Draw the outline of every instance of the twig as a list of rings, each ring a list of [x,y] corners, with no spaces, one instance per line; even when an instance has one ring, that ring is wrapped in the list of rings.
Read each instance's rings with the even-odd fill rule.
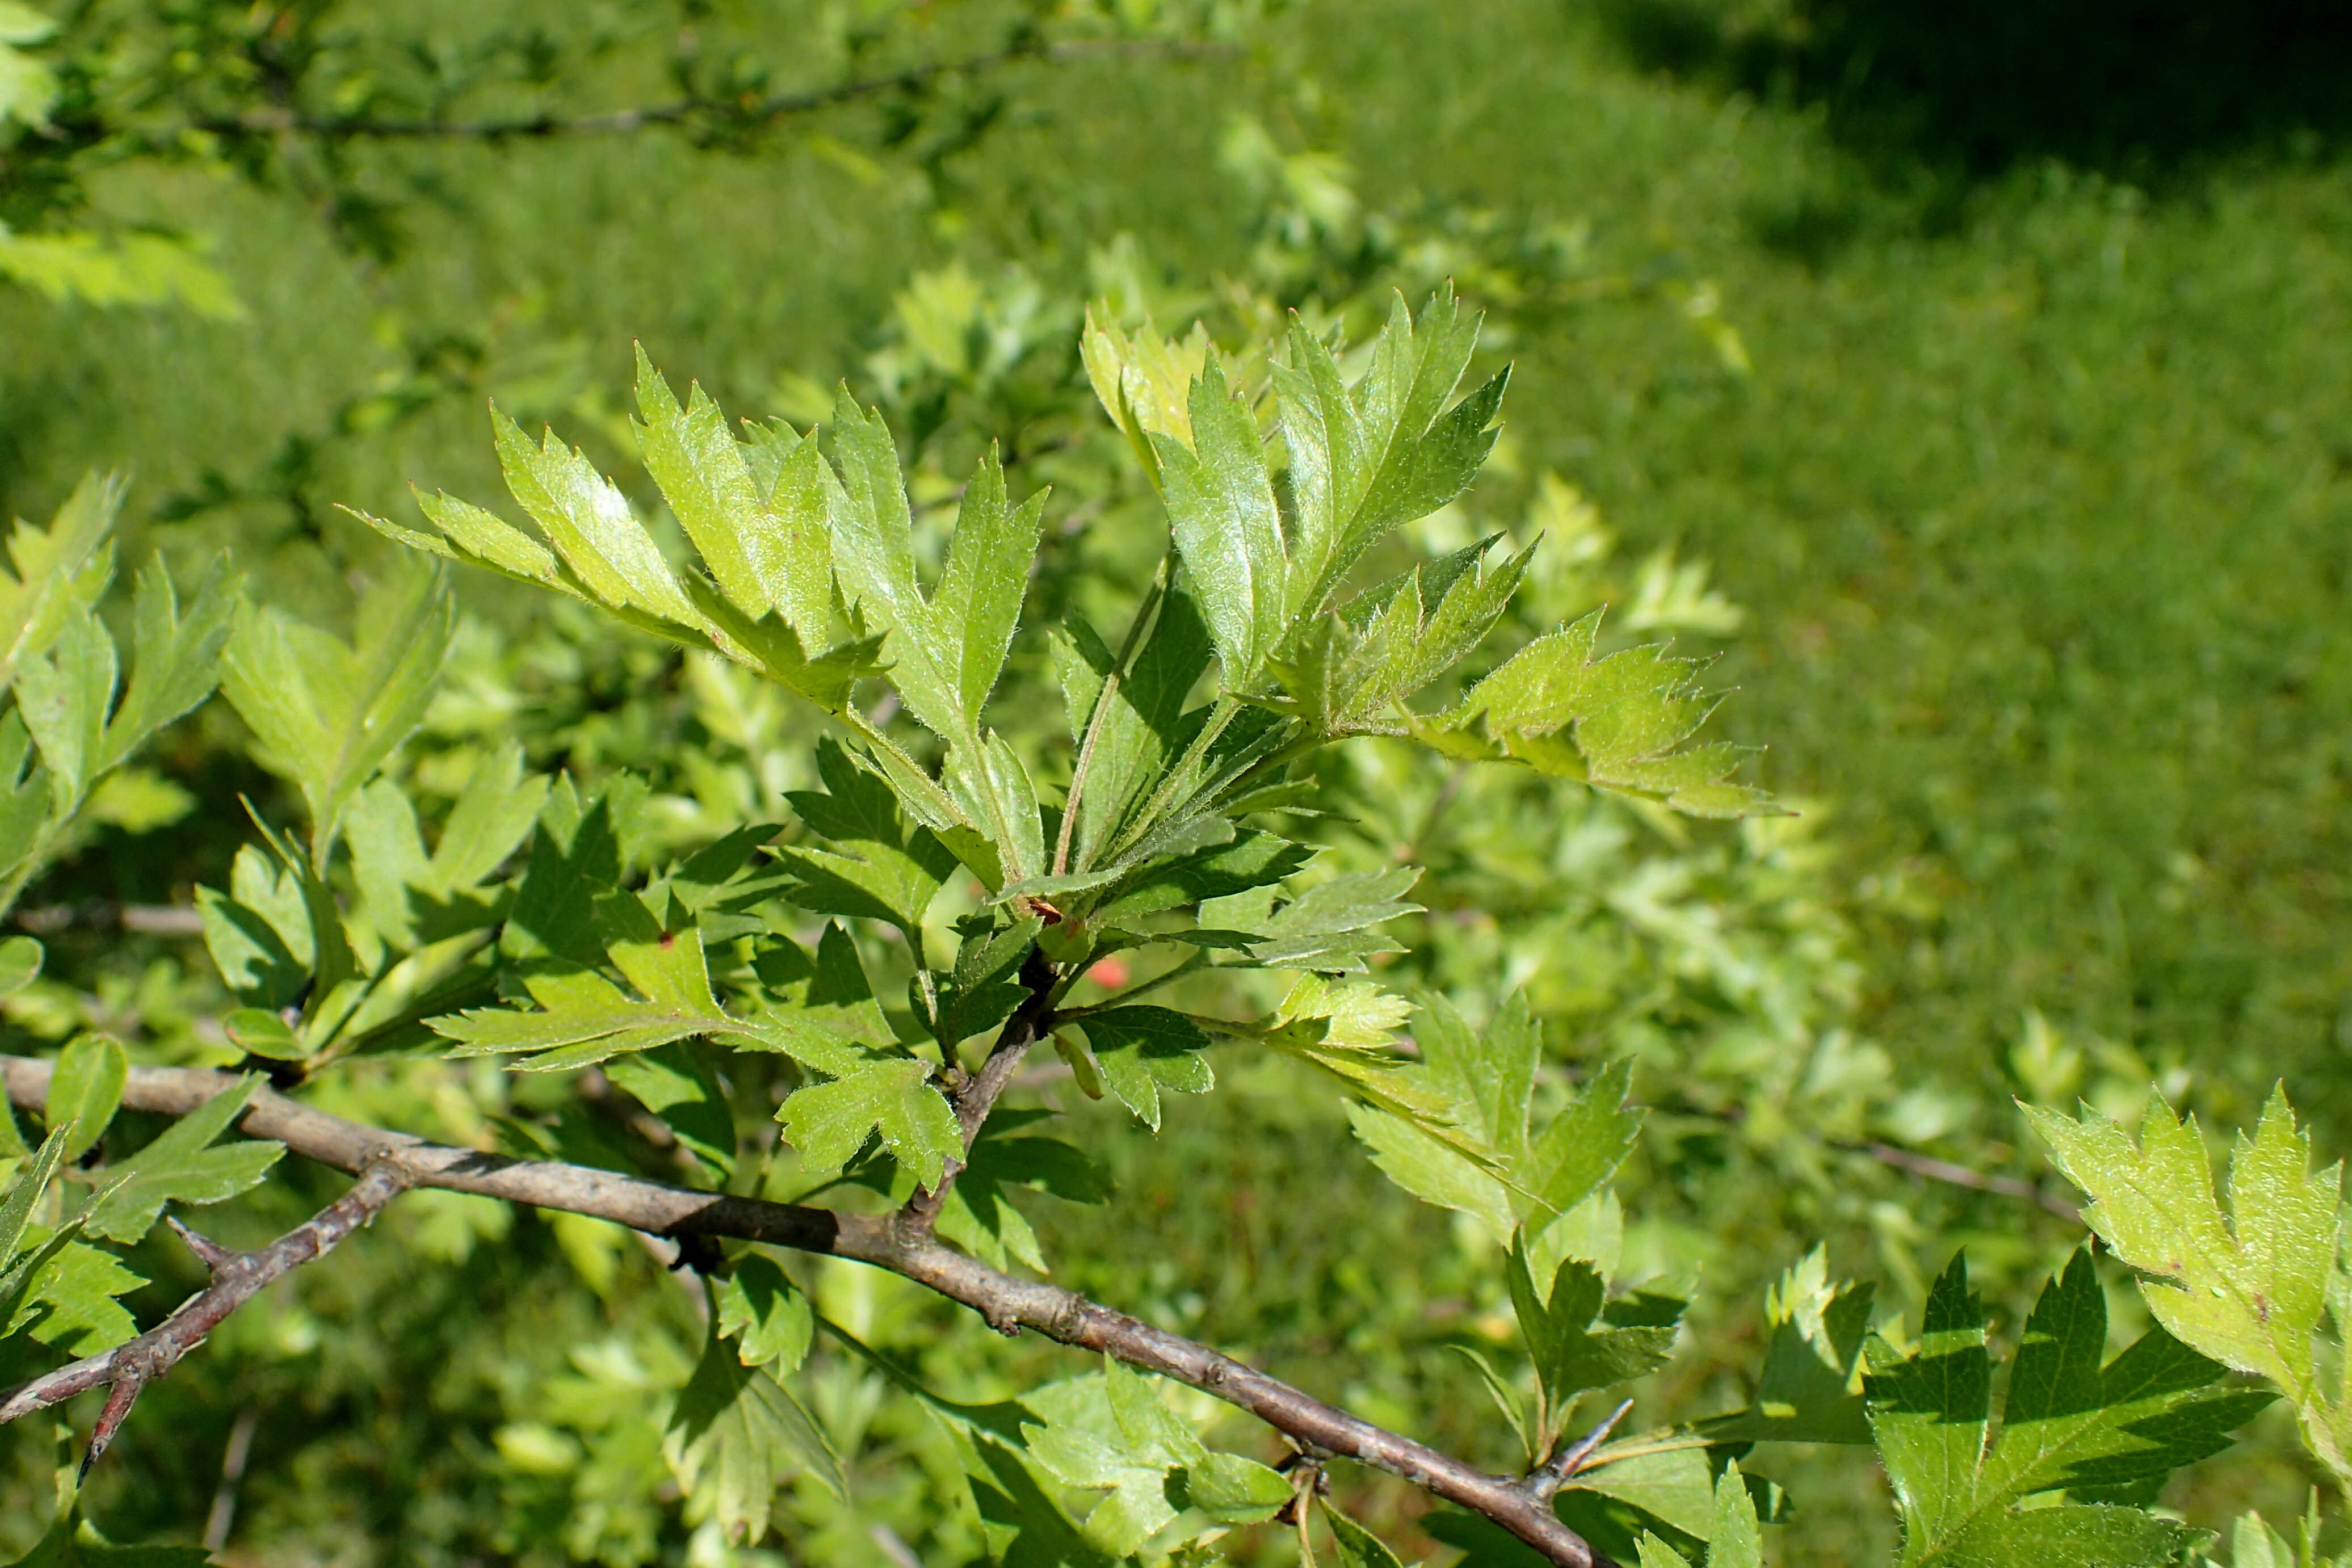
[[[1586,1464],[1633,1406],[1633,1399],[1624,1400],[1597,1426],[1529,1474],[1524,1484],[1531,1496],[1545,1503]]]
[[[223,1459],[221,1479],[211,1506],[202,1539],[203,1549],[208,1553],[217,1553],[226,1545],[235,1520],[240,1487],[249,1458],[251,1446],[258,1426],[258,1412],[249,1408],[240,1415],[232,1429]]]
[[[1306,1447],[1369,1464],[1493,1521],[1563,1568],[1617,1568],[1513,1478],[1494,1475],[1349,1414],[1212,1348],[1138,1321],[1058,1286],[1013,1278],[929,1238],[907,1238],[891,1218],[834,1212],[681,1188],[584,1166],[514,1159],[444,1145],[332,1116],[264,1089],[255,1092],[239,1124],[247,1134],[276,1139],[299,1155],[346,1171],[363,1171],[390,1157],[411,1185],[465,1192],[602,1218],[663,1236],[741,1239],[846,1258],[887,1269],[972,1309],[1003,1333],[1032,1327],[1057,1342],[1174,1378],[1255,1416]],[[137,1067],[129,1072],[121,1103],[134,1110],[183,1115],[237,1082],[226,1075],[191,1069]],[[52,1063],[0,1054],[9,1100],[27,1108],[45,1104]]]
[[[1025,41],[992,51],[804,91],[782,94],[743,104],[701,98],[578,115],[539,114],[478,120],[436,119],[382,120],[348,116],[319,116],[278,107],[196,120],[189,129],[216,135],[304,136],[327,141],[512,141],[571,135],[614,135],[682,124],[701,117],[745,130],[896,92],[919,90],[939,81],[977,75],[1022,62],[1057,63],[1106,55],[1153,54],[1175,57],[1224,53],[1219,45],[1177,40],[1137,39],[1053,44]]]
[[[988,1117],[1031,1047],[1049,1030],[1052,999],[1061,977],[1041,950],[1033,947],[1024,960],[1020,977],[1030,995],[1004,1023],[982,1067],[950,1092],[950,1101],[957,1115],[965,1155],[969,1155]],[[919,1190],[899,1212],[900,1227],[910,1239],[929,1239],[950,1190],[969,1162],[953,1157],[945,1163],[940,1179],[933,1188]]]
[[[215,1246],[181,1227],[179,1231],[212,1271],[214,1282],[155,1328],[110,1351],[72,1363],[0,1395],[0,1426],[104,1385],[110,1389],[81,1465],[85,1475],[115,1437],[142,1390],[168,1373],[179,1359],[203,1343],[225,1318],[276,1280],[321,1256],[373,1217],[411,1183],[398,1162],[380,1157],[359,1163],[360,1178],[344,1195],[309,1221],[255,1252],[236,1252]],[[19,1075],[11,1064],[9,1081],[13,1099]]]
[[[1883,1142],[1865,1145],[1837,1143],[1832,1146],[1865,1155],[1884,1164],[1928,1179],[2032,1202],[2070,1222],[2081,1221],[2081,1208],[2060,1197],[2045,1192],[2038,1184],[2015,1176],[1980,1171]]]

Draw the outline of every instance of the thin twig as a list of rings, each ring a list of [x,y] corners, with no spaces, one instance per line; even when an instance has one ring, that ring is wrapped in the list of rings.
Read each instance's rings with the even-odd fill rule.
[[[213,1273],[213,1283],[151,1331],[114,1349],[75,1362],[0,1395],[0,1426],[102,1386],[110,1389],[81,1465],[85,1475],[110,1444],[142,1389],[165,1375],[233,1312],[281,1276],[323,1255],[373,1218],[411,1184],[407,1174],[396,1161],[379,1157],[360,1163],[360,1179],[340,1198],[305,1223],[257,1251],[236,1253],[179,1228]],[[8,1077],[13,1099],[18,1075],[12,1067]]]
[[[221,1480],[214,1497],[202,1539],[203,1549],[208,1553],[216,1553],[226,1547],[234,1524],[240,1489],[258,1423],[258,1413],[249,1407],[241,1414],[233,1427],[223,1458]]]
[[[1579,1472],[1634,1406],[1631,1398],[1622,1401],[1611,1414],[1582,1437],[1529,1474],[1525,1484],[1529,1494],[1546,1504],[1568,1480]]]
[[[1006,1020],[980,1071],[967,1078],[949,1096],[958,1119],[965,1156],[970,1154],[988,1117],[1032,1045],[1049,1030],[1053,998],[1061,976],[1041,950],[1032,947],[1024,964],[1020,977],[1030,995]],[[940,1181],[932,1188],[918,1190],[900,1211],[899,1220],[904,1232],[912,1239],[929,1239],[952,1186],[968,1163],[964,1157],[946,1160]]]
[[[2035,1203],[2054,1214],[2074,1223],[2081,1220],[2081,1208],[2061,1197],[2044,1191],[2038,1184],[2017,1176],[1984,1172],[1880,1141],[1865,1145],[1837,1143],[1832,1146],[1865,1155],[1884,1164],[1928,1179]]]
[[[917,91],[940,80],[979,75],[1023,62],[1058,63],[1108,55],[1148,54],[1180,57],[1228,52],[1222,45],[1189,41],[1139,39],[1048,44],[1027,40],[993,51],[803,91],[775,95],[747,105],[700,98],[577,115],[540,114],[477,120],[436,119],[381,120],[356,116],[319,116],[278,106],[197,120],[189,129],[215,135],[299,136],[326,141],[514,141],[565,136],[625,134],[705,119],[740,129],[758,129],[782,120],[899,92]]]
[[[346,1171],[363,1171],[392,1156],[410,1185],[470,1193],[595,1218],[665,1236],[739,1239],[842,1257],[884,1268],[972,1309],[1002,1333],[1032,1328],[1060,1343],[1183,1382],[1260,1418],[1305,1447],[1367,1463],[1493,1521],[1563,1568],[1617,1568],[1513,1478],[1494,1475],[1343,1411],[1208,1346],[1147,1324],[1054,1284],[1015,1279],[928,1238],[909,1239],[889,1217],[839,1213],[676,1187],[589,1167],[510,1158],[441,1145],[332,1116],[265,1089],[248,1101],[239,1124],[247,1134],[276,1139],[299,1155]],[[133,1110],[184,1115],[238,1082],[227,1075],[192,1069],[136,1067],[128,1074],[121,1103]],[[31,1108],[46,1103],[51,1062],[0,1054],[0,1071],[12,1103]]]

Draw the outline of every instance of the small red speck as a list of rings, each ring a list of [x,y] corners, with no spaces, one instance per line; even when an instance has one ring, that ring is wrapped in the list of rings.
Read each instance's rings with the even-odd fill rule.
[[[1130,969],[1124,959],[1115,956],[1101,959],[1087,969],[1087,977],[1098,985],[1109,989],[1116,989],[1126,985],[1130,977]]]
[[[666,950],[674,947],[677,939],[675,934],[664,933],[659,939],[659,946]]]

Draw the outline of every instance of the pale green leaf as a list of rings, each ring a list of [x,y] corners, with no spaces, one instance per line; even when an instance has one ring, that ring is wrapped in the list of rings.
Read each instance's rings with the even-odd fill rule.
[[[105,1034],[82,1034],[68,1042],[52,1071],[44,1113],[47,1127],[66,1137],[64,1158],[75,1162],[95,1145],[111,1122],[119,1107],[128,1075],[127,1055],[121,1041]]]
[[[923,1061],[907,1059],[879,1059],[861,1062],[836,1079],[795,1090],[777,1113],[788,1138],[813,1171],[839,1171],[877,1134],[889,1152],[927,1188],[938,1186],[946,1161],[964,1154],[961,1127],[946,1099],[929,1082],[930,1070]]]
[[[1341,1568],[1403,1568],[1401,1561],[1395,1552],[1376,1536],[1355,1521],[1327,1503],[1322,1511],[1331,1531]]]
[[[44,961],[44,951],[40,943],[30,936],[17,936],[0,940],[0,998],[18,993],[40,976]]]
[[[2228,1213],[2218,1200],[2204,1145],[2194,1119],[2181,1120],[2160,1100],[2152,1100],[2137,1140],[2109,1119],[2086,1109],[2079,1121],[2032,1106],[2025,1113],[2065,1174],[2092,1198],[2084,1218],[2121,1260],[2143,1273],[2143,1295],[2158,1322],[2189,1347],[2226,1365],[2272,1380],[2294,1401],[2314,1450],[2340,1473],[2352,1473],[2352,1413],[2324,1386],[2314,1343],[2339,1240],[2340,1166],[2312,1173],[2309,1145],[2282,1092],[2273,1092],[2252,1140],[2239,1136],[2232,1155]]]
[[[283,1145],[250,1139],[214,1146],[214,1141],[231,1127],[259,1082],[249,1076],[184,1116],[131,1156],[110,1168],[110,1182],[89,1214],[87,1228],[93,1236],[126,1244],[143,1239],[167,1203],[208,1204],[223,1201],[257,1185],[284,1153]]]
[[[1160,1120],[1160,1091],[1203,1094],[1213,1087],[1214,1076],[1202,1053],[1212,1040],[1190,1016],[1161,1007],[1130,1005],[1087,1015],[1077,1021],[1086,1032],[1103,1082],[1137,1117],[1157,1132]]]
[[[1222,368],[1212,354],[1190,391],[1191,443],[1156,432],[1150,437],[1162,476],[1174,542],[1215,645],[1228,690],[1243,689],[1255,680],[1264,657],[1277,646],[1288,626],[1291,564],[1257,427],[1246,404],[1230,392]]]
[[[74,611],[94,604],[111,570],[111,554],[105,545],[123,497],[124,483],[120,477],[86,474],[46,529],[19,518],[6,544],[14,576],[0,570],[0,686],[11,684],[23,659],[47,651]]]
[[[1697,665],[1666,656],[1661,647],[1640,647],[1594,658],[1601,615],[1597,610],[1573,624],[1526,645],[1444,714],[1411,718],[1411,732],[1443,754],[1466,759],[1519,760],[1540,772],[1654,800],[1692,815],[1722,817],[1754,815],[1772,810],[1769,796],[1728,779],[1746,754],[1727,743],[1687,746],[1715,705],[1692,685]]]
[[[738,1358],[745,1366],[772,1366],[778,1376],[798,1370],[810,1347],[814,1332],[814,1312],[809,1301],[772,1260],[755,1254],[741,1260],[718,1288],[718,1333],[722,1339],[734,1342]]]
[[[443,572],[437,569],[383,581],[362,596],[352,645],[274,609],[241,608],[223,666],[222,689],[261,742],[263,762],[298,784],[310,812],[313,863],[322,867],[352,798],[421,721],[437,684],[454,630],[455,610]]]
[[[754,1544],[769,1531],[776,1488],[795,1473],[808,1474],[837,1497],[847,1491],[840,1463],[814,1417],[766,1367],[746,1366],[713,1329],[691,1379],[680,1393],[664,1435],[664,1455],[700,1515],[716,1520],[727,1540]]]

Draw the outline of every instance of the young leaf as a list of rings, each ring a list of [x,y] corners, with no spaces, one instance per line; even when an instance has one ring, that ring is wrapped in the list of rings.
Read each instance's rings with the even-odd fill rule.
[[[1705,817],[1740,817],[1769,812],[1770,799],[1757,789],[1727,781],[1746,752],[1727,742],[1685,747],[1714,707],[1693,685],[1694,663],[1667,657],[1659,646],[1640,647],[1593,659],[1602,612],[1596,611],[1566,628],[1528,644],[1443,714],[1408,718],[1412,734],[1444,755],[1473,760],[1516,760],[1546,774],[1658,800],[1679,811]]]
[[[1256,932],[1260,939],[1248,949],[1254,961],[1267,967],[1309,969],[1327,973],[1362,972],[1368,957],[1378,953],[1402,951],[1402,945],[1371,928],[1423,908],[1403,899],[1421,875],[1417,867],[1398,867],[1390,870],[1345,873],[1311,888],[1278,909]]]
[[[362,597],[352,645],[274,609],[242,608],[228,646],[222,680],[224,691],[261,742],[263,761],[300,789],[311,817],[311,861],[322,871],[353,796],[421,721],[437,682],[455,627],[455,610],[442,570],[380,582]]]
[[[79,810],[103,763],[107,721],[115,694],[118,669],[115,647],[94,613],[85,611],[68,617],[48,653],[26,655],[18,664],[16,679],[18,706],[50,775],[53,816],[62,821]]]
[[[1244,689],[1255,679],[1263,658],[1276,647],[1288,629],[1292,569],[1258,429],[1247,405],[1230,392],[1222,368],[1213,353],[1189,392],[1191,442],[1156,432],[1150,437],[1164,486],[1173,538],[1215,644],[1227,690]]]
[[[1082,1523],[1084,1535],[1097,1549],[1121,1558],[1134,1552],[1176,1517],[1168,1495],[1171,1474],[1205,1461],[1208,1452],[1196,1436],[1166,1408],[1153,1385],[1140,1375],[1106,1358],[1102,1375],[1054,1383],[1025,1396],[1024,1403],[1037,1423],[1023,1428],[1030,1453],[1047,1472],[1066,1485],[1105,1493]]]
[[[2231,1156],[2229,1213],[2218,1203],[2205,1148],[2194,1118],[2181,1120],[2160,1100],[2151,1101],[2137,1141],[2116,1124],[2086,1108],[2078,1121],[2036,1106],[2024,1110],[2063,1171],[2091,1197],[2084,1221],[2123,1262],[2142,1272],[2142,1294],[2157,1321],[2189,1347],[2228,1366],[2271,1380],[2293,1401],[2311,1450],[2340,1477],[2352,1474],[2352,1385],[2324,1376],[2314,1340],[2336,1265],[2340,1232],[2340,1166],[2312,1173],[2309,1140],[2280,1089],[2269,1099],[2253,1139],[2239,1135]]]
[[[160,561],[152,561],[138,573],[133,618],[133,666],[128,686],[106,729],[96,771],[102,773],[119,766],[160,728],[202,704],[218,683],[221,653],[229,637],[241,595],[241,580],[228,571],[226,558],[216,558],[183,616],[170,576]]]
[[[1769,1336],[1755,1402],[1748,1408],[1702,1424],[1701,1429],[1719,1440],[1864,1444],[1872,1440],[1861,1385],[1861,1360],[1875,1287],[1871,1284],[1832,1284],[1828,1278],[1826,1249],[1818,1247],[1768,1291],[1766,1310]]]
[[[929,830],[908,822],[900,813],[898,798],[882,777],[857,763],[840,745],[828,739],[818,743],[815,761],[824,791],[791,791],[786,797],[804,822],[832,848],[782,846],[774,852],[798,879],[787,897],[814,913],[877,919],[897,926],[919,951],[921,924],[931,902],[956,863],[953,854]]]
[[[241,1113],[259,1082],[250,1076],[184,1115],[140,1151],[111,1168],[112,1180],[89,1212],[85,1227],[92,1236],[126,1244],[143,1239],[167,1203],[209,1204],[222,1201],[257,1185],[285,1152],[282,1144],[250,1139],[211,1147]]]
[[[664,1456],[682,1486],[730,1542],[756,1544],[769,1531],[775,1489],[793,1472],[805,1473],[838,1498],[847,1490],[839,1461],[814,1417],[765,1366],[747,1366],[725,1343],[714,1324],[693,1375],[679,1395],[664,1436]]]
[[[929,1082],[930,1070],[921,1060],[882,1058],[861,1061],[832,1081],[798,1089],[777,1113],[788,1138],[813,1171],[839,1171],[877,1134],[889,1152],[928,1189],[939,1185],[946,1160],[964,1155],[961,1131],[952,1107]]]
[[[1363,1526],[1325,1501],[1322,1508],[1324,1518],[1332,1533],[1341,1568],[1404,1568],[1396,1553]]]
[[[1515,1247],[1509,1257],[1506,1274],[1518,1322],[1550,1409],[1563,1413],[1577,1394],[1632,1381],[1664,1364],[1671,1356],[1683,1303],[1658,1297],[1655,1311],[1642,1310],[1650,1298],[1633,1297],[1632,1315],[1654,1320],[1604,1327],[1603,1310],[1629,1305],[1608,1301],[1605,1281],[1587,1261],[1572,1259],[1560,1263],[1547,1291],[1540,1291],[1529,1270],[1525,1249]]]
[[[57,1127],[50,1132],[41,1146],[17,1172],[13,1187],[0,1206],[0,1302],[5,1301],[15,1282],[12,1276],[18,1264],[18,1252],[31,1221],[31,1215],[59,1168],[67,1162],[70,1127]]]
[[[87,474],[45,529],[18,518],[6,548],[14,573],[0,570],[0,688],[12,685],[24,659],[47,651],[73,613],[96,602],[111,571],[111,552],[106,544],[125,490],[121,477]]]
[[[195,896],[207,948],[226,985],[246,1005],[272,1011],[292,1004],[310,985],[316,949],[299,870],[281,864],[275,857],[250,844],[241,847],[233,862],[230,892],[198,886]]]
[[[97,1144],[116,1113],[127,1080],[127,1056],[121,1043],[110,1035],[83,1033],[67,1045],[53,1071],[45,1107],[45,1121],[51,1133],[65,1137],[63,1158],[70,1163],[78,1160]]]
[[[798,1369],[805,1357],[814,1335],[814,1312],[810,1302],[774,1262],[755,1254],[740,1260],[718,1288],[718,1333],[720,1338],[736,1342],[738,1358],[744,1366],[772,1366],[778,1377]]]
[[[1213,1073],[1202,1054],[1212,1040],[1190,1016],[1163,1008],[1139,1005],[1119,1007],[1087,1015],[1077,1021],[1087,1033],[1103,1082],[1132,1113],[1156,1133],[1160,1122],[1160,1091],[1204,1094],[1213,1087]]]
[[[1293,607],[1304,615],[1318,614],[1357,559],[1400,522],[1433,512],[1465,490],[1496,438],[1492,424],[1508,376],[1507,371],[1445,412],[1475,344],[1479,319],[1464,316],[1448,287],[1432,297],[1415,323],[1402,296],[1394,297],[1387,325],[1371,347],[1371,368],[1355,387],[1345,386],[1330,351],[1294,318],[1288,335],[1289,363],[1276,366],[1274,377],[1299,519]]]
[[[1931,1291],[1918,1349],[1905,1356],[1874,1339],[1866,1384],[1870,1421],[1904,1521],[1903,1564],[1957,1562],[2124,1568],[2182,1559],[2200,1538],[2181,1526],[2118,1502],[2149,1500],[2173,1469],[2212,1454],[2267,1401],[2267,1395],[2214,1388],[2225,1371],[2157,1328],[2105,1367],[2105,1301],[2086,1253],[2079,1253],[2038,1301],[2013,1368],[2000,1430],[1991,1434],[1991,1372],[1981,1308],[1969,1288],[1964,1258],[1956,1258]],[[2027,1496],[2063,1490],[2070,1501],[2021,1512],[2013,1506]]]

